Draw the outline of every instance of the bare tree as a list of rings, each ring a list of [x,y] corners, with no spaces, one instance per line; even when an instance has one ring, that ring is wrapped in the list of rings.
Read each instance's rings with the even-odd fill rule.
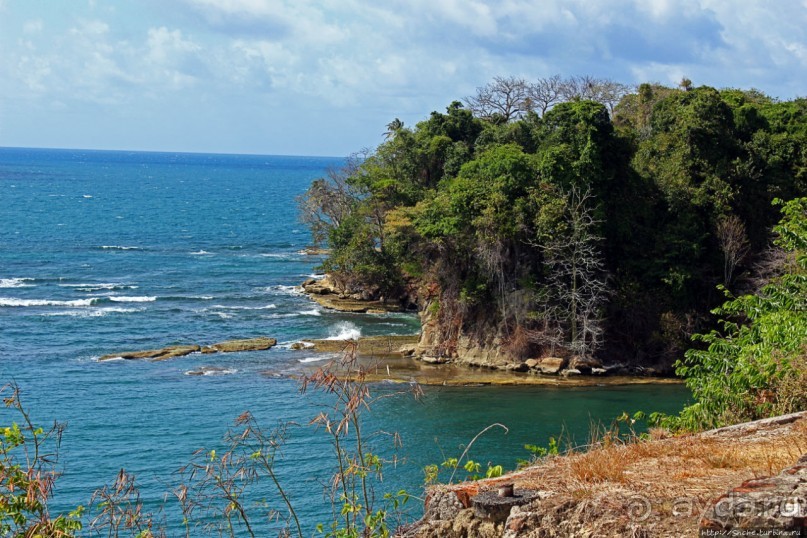
[[[602,343],[601,310],[608,293],[603,258],[599,248],[600,239],[595,230],[598,223],[593,216],[593,195],[588,191],[581,193],[574,187],[566,196],[565,229],[543,247],[549,278],[547,289],[547,297],[550,307],[548,311],[553,315],[565,334],[566,345],[574,353],[581,356],[590,356]]]
[[[468,107],[475,116],[490,120],[494,120],[498,118],[505,122],[522,117],[528,111],[528,84],[524,78],[510,77],[495,77],[492,83],[477,88],[476,95],[463,99]]]
[[[736,267],[743,261],[750,251],[750,246],[747,238],[745,226],[742,220],[737,215],[730,215],[717,221],[716,228],[716,235],[724,260],[724,267],[723,282],[726,287],[731,284]]]
[[[554,105],[562,101],[563,97],[563,81],[559,75],[554,75],[547,78],[540,78],[536,82],[528,84],[527,91],[528,109],[534,111],[539,111],[542,116]]]
[[[609,79],[600,79],[587,75],[571,77],[562,81],[561,88],[561,96],[565,101],[580,100],[589,100],[598,102],[608,107],[610,113],[613,114],[614,109],[624,96],[634,90],[631,86],[616,82]]]

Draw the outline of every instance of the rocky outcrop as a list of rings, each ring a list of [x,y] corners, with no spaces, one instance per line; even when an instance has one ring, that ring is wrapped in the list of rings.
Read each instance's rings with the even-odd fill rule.
[[[321,279],[308,279],[302,285],[302,289],[308,296],[322,307],[338,311],[354,313],[374,313],[397,312],[405,310],[400,302],[389,302],[375,298],[375,294],[368,290],[351,292],[340,287],[329,275]]]
[[[276,345],[277,340],[273,338],[263,337],[257,337],[259,338],[230,340],[213,344],[202,349],[202,353],[215,353],[220,352],[225,353],[234,352],[253,351],[266,350]]]
[[[427,490],[423,518],[408,529],[402,529],[399,535],[408,538],[531,538],[581,536],[628,536],[663,537],[752,535],[742,533],[746,528],[804,532],[807,507],[807,457],[802,456],[794,466],[794,450],[803,451],[807,444],[807,411],[688,436],[667,437],[627,444],[601,443],[587,451],[546,458],[531,467],[498,478],[447,486],[438,486]],[[498,501],[497,489],[511,483],[518,499]]]
[[[207,354],[214,353],[219,353],[266,350],[276,345],[276,339],[265,337],[225,341],[208,346],[202,346],[195,344],[170,346],[159,349],[114,353],[101,356],[98,360],[103,361],[118,359],[134,360],[141,359],[160,361],[189,355],[198,352]]]
[[[343,352],[355,344],[357,354],[361,356],[404,355],[404,351],[409,351],[419,339],[419,335],[386,335],[379,336],[360,337],[357,342],[350,340],[318,339],[300,342],[299,349],[312,349],[316,351],[336,353]]]
[[[705,535],[705,531],[719,531],[724,535],[743,535],[742,530],[757,529],[789,531],[807,531],[805,520],[807,516],[807,453],[795,465],[784,470],[778,476],[748,480],[719,498],[703,517],[700,525],[701,535]]]
[[[97,360],[102,361],[117,359],[135,360],[140,359],[149,359],[159,361],[185,356],[195,352],[200,352],[200,345],[191,344],[193,345],[182,345],[170,346],[159,349],[115,353],[102,356]]]

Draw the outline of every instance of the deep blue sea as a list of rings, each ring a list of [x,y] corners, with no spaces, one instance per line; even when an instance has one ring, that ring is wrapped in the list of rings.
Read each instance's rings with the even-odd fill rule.
[[[314,394],[301,395],[294,374],[324,357],[288,348],[302,338],[323,338],[360,334],[411,334],[419,331],[416,317],[404,314],[354,315],[325,311],[298,292],[299,283],[317,273],[318,258],[302,252],[311,239],[298,219],[295,199],[312,181],[343,162],[339,158],[90,151],[0,148],[0,384],[15,381],[21,388],[23,401],[37,423],[67,422],[59,456],[63,476],[56,483],[54,509],[88,504],[94,490],[112,482],[122,467],[136,476],[147,509],[154,511],[165,503],[164,516],[173,534],[179,534],[181,516],[169,492],[178,484],[176,470],[189,461],[195,450],[217,448],[235,417],[249,409],[269,431],[280,422],[295,421],[277,467],[310,536],[316,523],[330,521],[331,511],[322,491],[336,464],[327,435],[308,424],[328,399]],[[465,445],[481,430],[496,421],[509,427],[508,434],[496,428],[479,439],[469,453],[474,460],[514,467],[518,458],[527,458],[524,443],[546,444],[550,435],[564,434],[585,440],[592,421],[608,421],[623,411],[648,410],[676,411],[687,397],[681,386],[571,388],[535,387],[425,387],[421,400],[404,397],[383,399],[365,414],[367,432],[398,432],[404,445],[397,451],[402,463],[387,466],[379,492],[406,489],[419,495],[424,465],[459,456]],[[278,347],[261,352],[190,356],[162,362],[96,360],[100,355],[186,343],[206,343],[264,335],[278,339]],[[381,454],[392,454],[386,435],[370,436],[370,445]],[[0,412],[0,426],[16,419],[5,409]],[[257,521],[259,532],[269,534],[273,524]],[[283,511],[277,496],[268,496],[266,503]],[[391,387],[372,386],[374,395],[392,391]],[[207,366],[212,375],[186,375]]]

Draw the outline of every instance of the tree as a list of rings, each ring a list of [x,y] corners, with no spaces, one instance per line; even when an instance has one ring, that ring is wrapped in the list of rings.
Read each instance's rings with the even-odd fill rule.
[[[585,357],[593,354],[602,343],[602,311],[608,291],[603,259],[599,246],[601,239],[596,232],[597,222],[593,216],[593,200],[590,190],[582,193],[573,187],[566,195],[566,204],[563,227],[548,243],[541,245],[545,258],[545,264],[548,276],[547,294],[552,312],[565,335],[566,345],[574,354]]]
[[[738,264],[742,262],[749,253],[750,247],[745,230],[745,226],[740,218],[735,215],[729,215],[718,220],[716,227],[716,235],[724,259],[723,284],[727,287],[731,284],[734,272]]]
[[[536,82],[528,84],[527,89],[528,109],[535,111],[539,111],[541,117],[554,105],[562,101],[563,97],[563,82],[560,76],[557,74],[547,78],[540,78]]]
[[[360,165],[364,158],[357,154],[352,156],[342,168],[328,170],[327,177],[315,180],[303,195],[297,199],[301,220],[310,227],[314,244],[321,245],[327,241],[331,232],[343,224],[355,208],[359,199],[358,194],[348,180],[359,171]]]
[[[522,117],[528,110],[528,84],[524,78],[510,77],[495,77],[492,83],[477,88],[476,95],[464,98],[466,103],[475,116],[491,121],[499,120],[506,122]]]

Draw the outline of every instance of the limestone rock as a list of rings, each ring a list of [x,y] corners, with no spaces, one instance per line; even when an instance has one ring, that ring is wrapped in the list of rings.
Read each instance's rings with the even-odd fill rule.
[[[576,376],[583,374],[580,370],[572,368],[567,368],[569,369],[566,369],[561,372],[561,376],[565,377]]]
[[[565,358],[551,357],[546,357],[541,359],[537,366],[541,373],[551,375],[556,375],[566,366],[567,362]]]
[[[249,351],[266,350],[276,345],[277,340],[273,338],[263,337],[257,337],[259,338],[232,340],[226,341],[214,344],[210,347],[219,352],[234,352]]]
[[[159,349],[130,352],[125,352],[105,355],[99,358],[100,361],[122,358],[127,360],[144,359],[150,359],[159,361],[182,356],[188,355],[192,353],[200,351],[200,346],[196,345],[178,345],[176,346],[170,346]]]
[[[536,359],[534,358],[532,359],[527,359],[525,362],[528,368],[533,369],[537,367],[541,363],[540,359]]]

